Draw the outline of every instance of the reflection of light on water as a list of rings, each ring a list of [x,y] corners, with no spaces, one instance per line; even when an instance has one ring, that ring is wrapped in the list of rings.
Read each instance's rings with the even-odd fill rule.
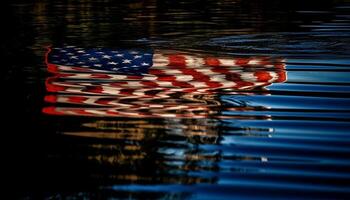
[[[110,121],[99,120],[94,122],[86,123],[82,124],[83,127],[91,128],[91,131],[84,131],[74,132],[64,131],[63,134],[73,136],[96,138],[116,139],[141,140],[148,138],[154,138],[158,137],[163,134],[175,136],[180,136],[188,138],[194,137],[201,138],[205,141],[204,137],[210,140],[207,141],[215,141],[218,136],[218,132],[217,127],[219,124],[218,120],[202,119],[193,120],[189,119],[167,119],[160,123],[149,124],[145,121],[140,120],[132,121],[134,120],[126,121],[118,121],[108,120]]]
[[[110,144],[93,144],[89,146],[96,152],[112,152],[108,154],[101,154],[91,155],[86,158],[90,160],[95,160],[100,163],[121,164],[134,163],[141,160],[146,160],[153,154],[157,155],[159,162],[163,163],[162,166],[166,168],[173,168],[186,171],[191,170],[212,169],[217,168],[215,163],[219,162],[223,156],[227,158],[228,155],[222,155],[221,151],[216,151],[206,150],[200,145],[223,145],[227,144],[231,145],[235,144],[233,136],[240,137],[264,137],[268,137],[269,133],[274,131],[270,128],[241,128],[237,127],[237,132],[219,132],[220,121],[213,119],[164,119],[166,120],[150,123],[143,120],[130,120],[126,121],[106,120],[99,120],[82,124],[82,127],[86,127],[89,131],[63,131],[63,135],[77,137],[108,140]],[[268,162],[268,158],[266,157],[235,155],[231,159],[243,161],[255,161]],[[148,143],[155,143],[157,144],[152,151],[145,149]]]
[[[261,157],[261,161],[264,162],[268,162],[268,158],[266,157]]]

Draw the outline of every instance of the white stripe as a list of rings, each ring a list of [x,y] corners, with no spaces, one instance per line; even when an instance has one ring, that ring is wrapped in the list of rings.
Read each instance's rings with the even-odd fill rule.
[[[174,69],[167,69],[166,71],[165,69],[163,73],[167,75],[173,75],[182,74],[184,73],[180,70]]]
[[[151,81],[156,81],[158,78],[158,76],[145,76],[140,80]]]
[[[155,53],[154,55],[153,53],[153,67],[163,66],[167,66],[169,63],[168,57],[164,56],[165,55]]]
[[[176,110],[174,109],[179,110],[187,109],[190,107],[186,106],[170,106],[168,107],[163,109],[166,110]]]
[[[188,83],[192,85],[196,88],[208,88],[208,86],[205,82],[191,81],[193,82],[190,82]]]
[[[56,96],[56,100],[59,104],[60,103],[68,102],[68,98],[61,96]]]
[[[193,76],[189,75],[178,75],[180,76],[176,76],[176,81],[192,81],[193,80]]]
[[[255,77],[253,73],[245,72],[241,72],[240,75],[241,79],[248,82],[257,82],[257,78],[256,75]]]
[[[145,96],[145,92],[141,91],[137,91],[139,90],[135,91],[131,94],[133,95],[140,96]]]
[[[102,86],[102,89],[101,94],[107,94],[116,95],[120,94],[120,88],[112,88],[104,86]]]
[[[163,117],[177,117],[177,115],[176,114],[172,114],[160,113],[152,113],[153,115]]]
[[[211,76],[210,79],[212,81],[219,82],[219,83],[227,81],[229,80],[227,80],[225,75],[214,75],[216,76]]]
[[[163,108],[164,106],[165,105],[157,104],[152,104],[148,106],[151,108]],[[140,102],[143,103],[145,102]]]
[[[83,103],[91,105],[99,105],[101,104],[97,104],[96,101],[97,100],[100,98],[89,98],[84,101],[83,102]]]
[[[126,112],[120,111],[116,111],[119,112],[121,114],[128,116],[141,116],[141,114],[139,113]]]
[[[272,78],[267,82],[271,83],[276,82],[274,81],[278,80],[279,76],[276,72],[269,72],[269,73]]]
[[[169,87],[167,88],[171,87],[175,87],[172,85],[172,82],[164,81],[157,81],[156,84],[157,82],[158,86],[163,87]]]
[[[77,68],[82,68],[81,70],[77,69],[74,69],[74,67],[61,65],[57,65],[59,70],[66,71],[79,71],[84,72],[82,71],[88,72],[86,71],[95,72],[105,72],[107,73],[111,71],[103,70],[89,69],[87,66],[86,68],[83,66]]]
[[[107,75],[111,77],[107,79],[123,80],[128,79],[128,76],[124,75],[109,75],[109,74]]]
[[[86,74],[82,73],[80,74],[73,74],[68,76],[64,76],[64,78],[71,78],[72,80],[72,78],[76,79],[80,79],[91,78],[91,74]]]
[[[68,89],[64,90],[64,92],[73,93],[79,93],[92,94],[88,92],[84,92],[79,88],[66,88]]]
[[[261,60],[255,59],[253,59],[249,61],[248,64],[249,65],[260,65]]]
[[[117,101],[111,101],[107,104],[110,105],[122,107],[130,107],[130,104],[124,104],[120,103]],[[121,97],[120,99],[122,99]]]
[[[212,71],[211,69],[207,68],[197,68],[199,69],[194,69],[197,71],[205,75],[209,75],[210,76],[211,75],[220,74],[220,73]]]
[[[142,87],[146,86],[139,81],[127,81],[126,84],[127,82],[127,86],[134,87]]]
[[[71,115],[80,115],[82,114],[78,113],[74,110],[70,110],[64,109],[63,108],[60,110],[63,110],[61,111]]]
[[[184,58],[185,56],[186,65],[189,66],[203,66],[204,64],[205,63],[203,58],[191,56],[185,55]]]
[[[233,59],[218,59],[221,64],[219,65],[222,66],[235,66],[234,61]]]
[[[90,109],[86,109],[83,111],[93,114],[102,115],[106,115],[106,112],[105,111],[101,111]]]
[[[235,87],[237,84],[233,81],[222,81],[224,82],[220,82],[220,84],[224,85],[219,88],[228,88]]]

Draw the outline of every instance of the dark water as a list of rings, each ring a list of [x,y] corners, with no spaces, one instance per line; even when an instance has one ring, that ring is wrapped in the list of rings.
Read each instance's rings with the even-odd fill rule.
[[[1,77],[2,85],[3,135],[6,145],[4,165],[9,166],[5,172],[9,177],[8,185],[11,189],[13,199],[247,199],[253,198],[272,199],[348,199],[350,194],[350,141],[349,136],[350,122],[350,1],[260,1],[256,0],[234,1],[159,1],[155,0],[135,1],[41,1],[30,2],[18,1],[1,4],[2,38],[1,46],[2,58]],[[47,46],[59,46],[72,45],[85,48],[142,48],[168,50],[236,58],[262,57],[283,60],[283,71],[287,80],[273,82],[260,87],[236,88],[228,90],[218,90],[213,94],[196,94],[189,100],[180,95],[172,95],[162,101],[151,102],[156,105],[172,102],[180,105],[195,104],[215,114],[202,117],[113,117],[89,115],[81,116],[55,116],[44,114],[41,109],[48,107],[101,109],[90,105],[62,103],[53,104],[44,100],[47,95],[61,95],[45,89],[45,80],[52,75],[47,70],[44,59]],[[252,67],[249,72],[263,71],[274,72],[270,69]],[[135,104],[135,100],[127,103]],[[87,95],[76,93],[72,95]]]

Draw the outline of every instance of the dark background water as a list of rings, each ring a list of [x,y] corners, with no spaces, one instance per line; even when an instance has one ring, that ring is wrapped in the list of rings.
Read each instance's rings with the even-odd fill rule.
[[[204,198],[210,199],[229,198],[287,198],[346,199],[350,192],[350,147],[349,131],[350,103],[349,99],[350,85],[349,71],[350,1],[260,1],[256,0],[234,1],[160,1],[154,0],[136,1],[41,1],[23,1],[3,2],[1,8],[2,39],[1,43],[2,65],[1,69],[3,120],[2,124],[5,147],[5,172],[9,178],[6,183],[12,190],[12,198],[35,199],[89,198],[94,199],[117,198],[161,198],[165,199]],[[87,47],[131,48],[135,47],[159,49],[189,50],[195,52],[236,57],[257,56],[277,56],[286,59],[288,82],[273,84],[262,91],[240,91],[236,94],[221,94],[219,99],[231,106],[241,103],[240,111],[221,110],[228,119],[147,119],[68,117],[47,116],[40,112],[45,105],[43,99],[46,92],[44,82],[48,75],[44,61],[45,47],[49,45],[61,46],[66,44]]]

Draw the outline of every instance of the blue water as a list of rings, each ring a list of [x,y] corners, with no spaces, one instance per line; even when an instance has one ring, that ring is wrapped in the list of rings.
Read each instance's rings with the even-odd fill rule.
[[[1,49],[3,57],[2,73],[4,108],[4,135],[9,136],[8,144],[9,184],[16,192],[12,193],[14,199],[234,199],[348,199],[350,195],[350,49],[350,5],[348,1],[242,1],[238,0],[206,1],[160,1],[154,0],[136,1],[40,1],[3,3],[2,9],[4,33]],[[68,114],[73,109],[88,109],[95,112],[106,108],[102,106],[64,102],[48,102],[46,96],[65,97],[69,96],[98,98],[99,94],[90,93],[50,91],[45,86],[45,80],[53,75],[48,72],[45,59],[46,46],[60,46],[73,45],[84,48],[120,48],[124,49],[141,48],[166,51],[185,52],[191,55],[207,55],[229,58],[240,58],[263,57],[271,59],[283,59],[285,80],[253,88],[221,88],[210,94],[202,93],[188,96],[175,92],[162,100],[133,99],[122,103],[135,106],[139,101],[156,105],[178,104],[183,105],[198,105],[206,109],[206,117],[151,117],[140,117],[81,115]],[[68,110],[64,115],[52,115],[41,112],[48,106]],[[239,73],[246,74],[259,71],[276,72],[269,67],[261,66],[256,68],[240,69]],[[109,83],[86,79],[75,79],[76,84],[93,84],[97,85]],[[104,94],[104,98],[120,100],[116,95]],[[69,84],[71,80],[63,78],[57,82]],[[149,109],[148,113],[157,112],[157,109]],[[179,109],[182,114],[188,111]]]

